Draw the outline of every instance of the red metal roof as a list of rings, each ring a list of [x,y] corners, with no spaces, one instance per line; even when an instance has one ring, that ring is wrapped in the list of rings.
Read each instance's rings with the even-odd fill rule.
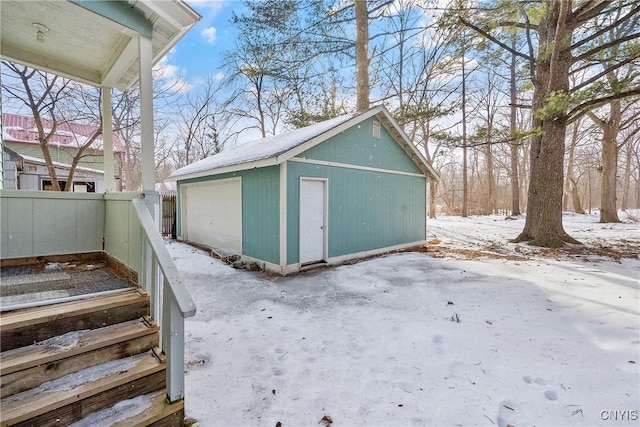
[[[7,141],[12,141],[35,144],[38,144],[38,132],[33,117],[9,113],[2,113],[2,125],[3,139]],[[72,122],[63,122],[58,124],[58,128],[50,141],[51,144],[67,147],[80,147],[98,128],[98,126]],[[114,152],[122,152],[124,151],[121,139],[117,132],[113,132],[113,146]],[[90,147],[102,151],[103,143],[102,137],[98,137]],[[42,123],[46,132],[52,128],[53,122],[43,118]]]

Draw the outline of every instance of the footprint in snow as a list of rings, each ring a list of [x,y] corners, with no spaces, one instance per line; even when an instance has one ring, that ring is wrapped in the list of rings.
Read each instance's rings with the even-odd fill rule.
[[[529,384],[535,383],[541,386],[545,386],[548,385],[548,381],[546,379],[539,377],[535,377],[528,375],[523,377],[524,381]],[[551,401],[554,401],[558,399],[558,394],[554,389],[549,389],[544,392],[545,398]]]
[[[546,379],[539,377],[533,377],[528,375],[523,377],[523,379],[525,382],[530,384],[535,382],[535,383],[539,385],[544,386],[548,384],[548,382]]]

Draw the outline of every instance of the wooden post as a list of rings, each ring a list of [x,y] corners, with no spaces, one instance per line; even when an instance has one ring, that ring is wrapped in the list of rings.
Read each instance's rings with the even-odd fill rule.
[[[155,191],[155,170],[154,147],[154,128],[152,76],[152,40],[141,35],[139,38],[140,88],[140,104],[141,138],[142,174],[143,191]]]
[[[111,192],[115,191],[115,176],[113,146],[112,112],[111,87],[101,87],[101,94],[102,121],[104,168],[104,192]]]
[[[163,297],[162,332],[162,348],[167,358],[166,383],[168,402],[175,402],[184,398],[184,319],[181,314],[180,310],[168,283],[165,278],[164,282]]]

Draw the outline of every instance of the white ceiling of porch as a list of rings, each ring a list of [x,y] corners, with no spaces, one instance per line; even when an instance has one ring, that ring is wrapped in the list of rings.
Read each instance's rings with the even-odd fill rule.
[[[138,78],[138,52],[137,33],[128,27],[99,15],[71,2],[58,0],[51,1],[1,0],[0,5],[0,53],[3,59],[7,59],[87,83],[115,87],[123,89],[132,85]],[[181,1],[162,1],[134,0],[127,5],[138,10],[153,26],[152,39],[154,64],[199,20],[200,16]],[[33,23],[44,24],[50,30],[44,32],[44,43],[36,40],[37,30]]]

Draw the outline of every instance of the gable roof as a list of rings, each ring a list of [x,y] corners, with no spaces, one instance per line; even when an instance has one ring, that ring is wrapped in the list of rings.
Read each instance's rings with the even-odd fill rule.
[[[437,174],[431,165],[411,142],[395,120],[384,106],[377,106],[362,112],[348,114],[303,128],[298,129],[285,133],[248,142],[234,148],[185,166],[175,171],[169,176],[168,180],[181,180],[261,167],[277,165],[323,142],[345,130],[371,117],[375,116],[381,121],[392,136],[405,152],[427,177],[435,180],[439,179]]]
[[[32,144],[38,144],[38,132],[33,117],[7,113],[2,113],[2,140]],[[63,147],[78,148],[84,144],[99,128],[98,126],[72,122],[61,122],[50,140],[50,144]],[[113,132],[113,148],[116,153],[124,151],[122,142],[117,132]],[[102,151],[103,143],[101,135],[92,144],[90,148]],[[42,123],[46,132],[52,128],[53,122],[43,118]]]

